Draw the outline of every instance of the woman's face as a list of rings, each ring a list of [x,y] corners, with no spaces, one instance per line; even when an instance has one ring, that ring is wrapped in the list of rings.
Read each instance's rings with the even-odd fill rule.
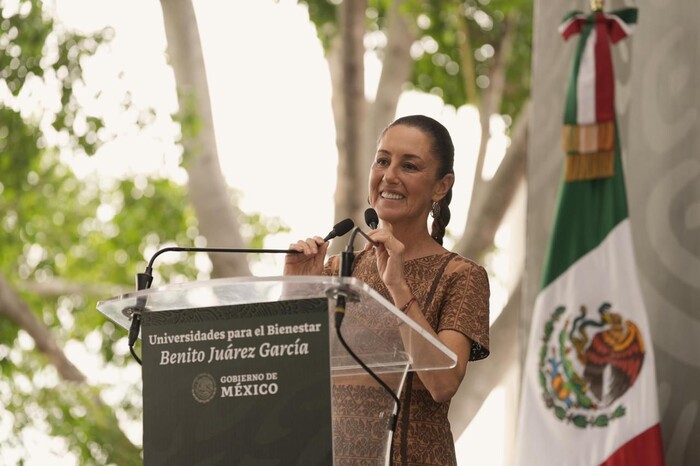
[[[453,175],[449,174],[441,179],[436,178],[440,162],[431,152],[431,137],[417,128],[401,125],[397,125],[388,129],[379,143],[369,177],[369,202],[382,220],[391,223],[404,222],[408,220],[418,220],[425,222],[433,202],[442,198],[452,185]]]

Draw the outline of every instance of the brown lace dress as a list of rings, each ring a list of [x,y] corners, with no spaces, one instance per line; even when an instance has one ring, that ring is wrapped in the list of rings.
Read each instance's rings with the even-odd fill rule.
[[[453,330],[464,334],[471,342],[470,361],[482,359],[489,355],[489,283],[485,268],[454,253],[447,252],[411,260],[405,263],[405,276],[412,291],[432,328],[438,333],[444,330]],[[401,406],[397,428],[394,434],[392,465],[426,465],[447,466],[456,465],[454,443],[448,419],[449,402],[439,403],[434,401],[417,376],[410,372],[400,398]],[[350,466],[375,464],[369,452],[363,451],[363,439],[372,420],[370,411],[376,397],[386,398],[386,393],[379,388],[357,385],[334,385],[334,400],[342,400],[336,409],[353,419],[350,423],[343,421],[343,425],[335,425],[336,442],[347,446],[347,450],[336,456],[336,463]],[[374,250],[367,250],[356,255],[353,268],[353,276],[363,281],[391,302],[390,294],[378,274]],[[324,273],[334,275],[338,273],[340,262],[338,255],[328,259]]]

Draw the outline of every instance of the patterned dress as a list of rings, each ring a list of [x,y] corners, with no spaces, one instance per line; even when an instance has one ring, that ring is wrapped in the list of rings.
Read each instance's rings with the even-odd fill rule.
[[[462,333],[472,342],[469,361],[484,359],[489,353],[489,281],[484,268],[454,253],[446,252],[406,261],[404,267],[406,280],[426,318],[435,331],[452,330]],[[396,466],[421,465],[456,466],[454,443],[448,419],[449,402],[436,403],[418,377],[410,372],[401,395],[401,407],[397,426],[393,439],[392,464]],[[381,404],[378,400],[386,398],[386,393],[377,387],[359,384],[334,385],[334,403],[341,404],[334,409],[348,419],[336,422],[334,433],[336,443],[348,446],[347,450],[336,456],[336,464],[352,466],[374,464],[371,453],[363,450],[367,433],[372,422],[371,406]],[[374,249],[356,254],[353,269],[353,276],[363,281],[391,302],[391,297],[377,270]],[[340,256],[333,256],[327,262],[324,273],[337,276],[340,264]]]

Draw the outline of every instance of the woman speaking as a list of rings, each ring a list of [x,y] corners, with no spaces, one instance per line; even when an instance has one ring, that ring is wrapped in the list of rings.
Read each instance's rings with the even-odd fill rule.
[[[449,205],[454,181],[454,147],[448,130],[434,119],[420,114],[398,118],[380,134],[375,157],[369,173],[369,203],[379,217],[378,228],[367,233],[372,241],[353,260],[352,276],[361,280],[378,292],[457,355],[457,365],[450,369],[409,373],[401,398],[401,406],[392,448],[392,465],[456,465],[454,443],[448,419],[449,403],[463,381],[468,361],[483,359],[489,354],[489,286],[487,274],[483,267],[442,247],[443,239],[450,217]],[[320,236],[293,243],[290,248],[304,254],[288,254],[285,259],[284,275],[337,275],[340,268],[340,256],[325,257],[328,245]],[[361,406],[371,395],[366,386],[344,386],[343,401]],[[353,451],[358,460],[364,457],[362,451]],[[350,436],[353,432],[342,432],[335,435]],[[428,228],[428,215],[432,216],[432,226]]]

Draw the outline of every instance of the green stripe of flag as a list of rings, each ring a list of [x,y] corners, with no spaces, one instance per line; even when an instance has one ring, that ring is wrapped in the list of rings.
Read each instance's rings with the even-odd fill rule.
[[[615,124],[615,175],[610,178],[586,181],[562,182],[558,197],[555,221],[549,242],[542,282],[543,289],[586,253],[597,247],[614,227],[628,216],[628,212],[623,171],[617,129]]]

